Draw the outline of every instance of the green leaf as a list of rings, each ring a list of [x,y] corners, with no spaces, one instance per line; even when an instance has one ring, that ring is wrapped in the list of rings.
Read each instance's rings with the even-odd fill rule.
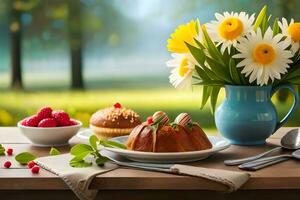
[[[90,136],[89,140],[90,146],[92,146],[94,150],[97,150],[97,142],[99,141],[97,137],[95,135],[91,135],[93,136]]]
[[[205,85],[203,86],[202,95],[202,99],[200,109],[203,109],[207,102],[209,98],[211,91],[212,87]]]
[[[228,83],[232,83],[232,81],[230,75],[226,70],[222,65],[223,64],[215,60],[208,57],[207,56],[206,60],[210,67],[213,72],[215,73],[219,80],[223,80]]]
[[[199,46],[197,47],[199,47],[203,50],[206,49],[204,45],[196,39],[194,38],[195,43]]]
[[[272,29],[273,31],[273,36],[277,35],[279,32],[280,31],[278,23],[278,19],[277,17],[274,21]]]
[[[109,140],[100,140],[100,144],[103,146],[113,148],[127,149],[127,147],[123,144],[113,141]]]
[[[71,154],[77,156],[75,155],[79,155],[85,152],[92,152],[93,150],[94,149],[90,146],[86,144],[79,144],[75,145],[74,147],[72,147],[70,152]]]
[[[5,149],[0,143],[0,156],[3,155],[5,155]]]
[[[241,83],[240,80],[236,65],[234,59],[230,58],[229,63],[229,68],[231,79],[233,80],[234,84],[239,85]]]
[[[218,80],[222,81],[223,79],[218,77],[212,70],[207,67],[208,66],[203,65],[202,68],[206,74],[209,78],[211,80]]]
[[[265,17],[264,17],[260,27],[262,32],[262,34],[263,36],[266,31],[268,27],[268,23],[271,16],[267,17],[265,14]]]
[[[204,38],[204,42],[205,41],[207,45],[207,49],[209,53],[212,57],[213,58],[214,58],[222,62],[223,62],[222,55],[221,53],[215,45],[213,41],[210,39],[209,34],[208,34],[205,26],[203,24],[202,26],[202,30]]]
[[[83,159],[87,156],[93,153],[93,151],[86,151],[84,152],[83,152],[79,154],[78,153],[75,157],[80,160],[81,159]]]
[[[96,161],[95,161],[98,166],[103,166],[105,162],[107,162],[109,159],[107,157],[101,156],[97,158]]]
[[[211,80],[207,81],[199,81],[192,84],[195,85],[199,85],[206,86],[204,85],[209,86],[214,86],[223,87],[224,85],[224,83],[220,81],[216,80]]]
[[[256,31],[258,27],[260,27],[263,22],[263,21],[266,16],[267,8],[266,4],[261,10],[257,17],[255,22],[254,25],[254,31]]]
[[[289,71],[289,73],[286,73],[288,74],[284,77],[285,79],[286,80],[290,80],[296,78],[300,76],[300,69],[298,66],[296,69],[296,66],[292,66],[294,67],[293,70]]]
[[[195,68],[196,71],[199,76],[202,80],[207,81],[211,80],[203,69],[196,65]]]
[[[211,108],[211,112],[214,116],[217,101],[220,89],[222,88],[218,87],[213,87],[211,93],[210,98]]]
[[[205,59],[205,55],[203,51],[204,50],[202,50],[191,45],[187,43],[185,43],[188,48],[190,51],[192,55],[195,59],[201,66],[204,65]]]
[[[76,168],[83,168],[91,166],[93,164],[90,162],[86,162],[85,160],[76,158],[75,156],[74,158],[69,161],[70,166]]]
[[[295,78],[288,81],[289,83],[297,85],[300,85],[300,77],[296,78]]]
[[[15,160],[20,163],[20,164],[25,165],[30,161],[31,161],[37,158],[36,156],[28,152],[24,152],[20,153],[15,156]]]
[[[60,155],[61,154],[59,150],[53,147],[51,147],[49,154],[52,156],[56,155]]]

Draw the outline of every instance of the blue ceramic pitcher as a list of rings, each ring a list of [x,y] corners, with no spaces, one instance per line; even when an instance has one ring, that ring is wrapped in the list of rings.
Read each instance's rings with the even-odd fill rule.
[[[296,91],[291,85],[287,84],[274,88],[271,86],[241,86],[227,85],[225,86],[226,98],[222,104],[217,109],[215,115],[215,120],[217,128],[224,137],[230,140],[232,144],[243,145],[257,145],[265,143],[265,140],[286,122],[296,109],[298,102],[298,96]],[[277,113],[273,103],[271,101],[272,95],[281,88],[287,88],[292,92],[294,99],[292,107],[284,118],[279,121]]]

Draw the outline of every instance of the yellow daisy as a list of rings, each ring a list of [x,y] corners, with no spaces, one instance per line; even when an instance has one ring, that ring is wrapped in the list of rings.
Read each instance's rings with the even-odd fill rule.
[[[270,78],[273,82],[275,78],[280,79],[282,74],[286,73],[290,63],[292,63],[291,59],[293,55],[291,51],[287,48],[291,45],[290,40],[284,38],[284,34],[278,34],[273,37],[273,32],[269,27],[263,36],[262,32],[259,27],[256,32],[252,31],[246,38],[240,40],[236,47],[240,53],[233,56],[233,58],[243,59],[241,62],[237,64],[237,67],[243,67],[242,73],[247,77],[249,76],[249,82],[251,83],[256,80],[258,85],[268,84]]]
[[[291,49],[294,55],[299,49],[300,39],[300,22],[294,22],[294,21],[292,18],[289,24],[285,18],[282,18],[282,19],[281,23],[279,20],[278,24],[281,30],[283,35],[290,39],[292,44]]]
[[[217,46],[221,45],[221,51],[223,54],[227,47],[229,53],[230,53],[230,49],[232,45],[235,47],[240,39],[244,36],[251,32],[253,28],[254,16],[254,14],[249,17],[249,15],[244,12],[238,13],[232,13],[224,12],[223,15],[216,13],[215,16],[217,20],[215,20],[210,23],[206,24],[207,30],[209,34],[213,41],[217,43]]]
[[[192,20],[186,24],[182,25],[179,25],[177,28],[171,35],[167,42],[167,47],[170,52],[179,53],[185,53],[189,52],[189,50],[186,45],[185,42],[186,42],[194,46],[196,46],[194,39],[199,39],[200,37],[200,31],[199,24],[197,20]]]

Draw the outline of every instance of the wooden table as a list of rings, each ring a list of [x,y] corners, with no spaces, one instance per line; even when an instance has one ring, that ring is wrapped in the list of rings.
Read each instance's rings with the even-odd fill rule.
[[[110,172],[100,175],[92,181],[91,188],[99,190],[99,198],[104,199],[120,199],[124,200],[128,199],[132,200],[139,199],[191,199],[207,198],[214,199],[262,199],[267,200],[272,199],[299,199],[300,191],[300,162],[295,160],[289,160],[272,167],[266,168],[256,172],[250,172],[251,178],[239,191],[229,194],[218,192],[224,186],[204,179],[192,177],[182,176],[124,168],[122,167]],[[14,156],[0,156],[0,199],[41,199],[45,200],[50,199],[76,199],[75,195],[71,192],[63,181],[55,175],[45,170],[41,170],[39,174],[33,175],[26,167],[20,165],[14,161]],[[192,164],[198,166],[239,171],[237,167],[224,165],[223,160],[228,159],[243,157],[255,154],[272,148],[265,145],[252,147],[232,146],[228,149],[212,156],[205,160]],[[45,148],[33,147],[25,137],[21,135],[17,128],[10,128],[0,128],[0,141],[6,148],[10,147],[14,149],[14,154],[25,151],[29,151],[38,156],[43,156],[48,155],[49,148]],[[3,168],[3,163],[7,160],[13,161],[12,167],[8,169]],[[75,137],[69,142],[72,144],[79,142],[79,138]],[[60,147],[59,150],[66,153],[70,147]],[[286,131],[286,127],[278,131]]]

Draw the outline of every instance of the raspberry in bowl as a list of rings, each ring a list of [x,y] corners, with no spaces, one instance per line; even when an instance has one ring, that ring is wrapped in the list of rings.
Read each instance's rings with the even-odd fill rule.
[[[79,130],[82,126],[82,123],[80,121],[70,118],[68,113],[62,110],[53,110],[49,107],[44,107],[39,109],[37,113],[20,121],[17,125],[21,131],[23,135],[29,139],[34,146],[60,146],[67,145],[70,138],[72,138]]]

